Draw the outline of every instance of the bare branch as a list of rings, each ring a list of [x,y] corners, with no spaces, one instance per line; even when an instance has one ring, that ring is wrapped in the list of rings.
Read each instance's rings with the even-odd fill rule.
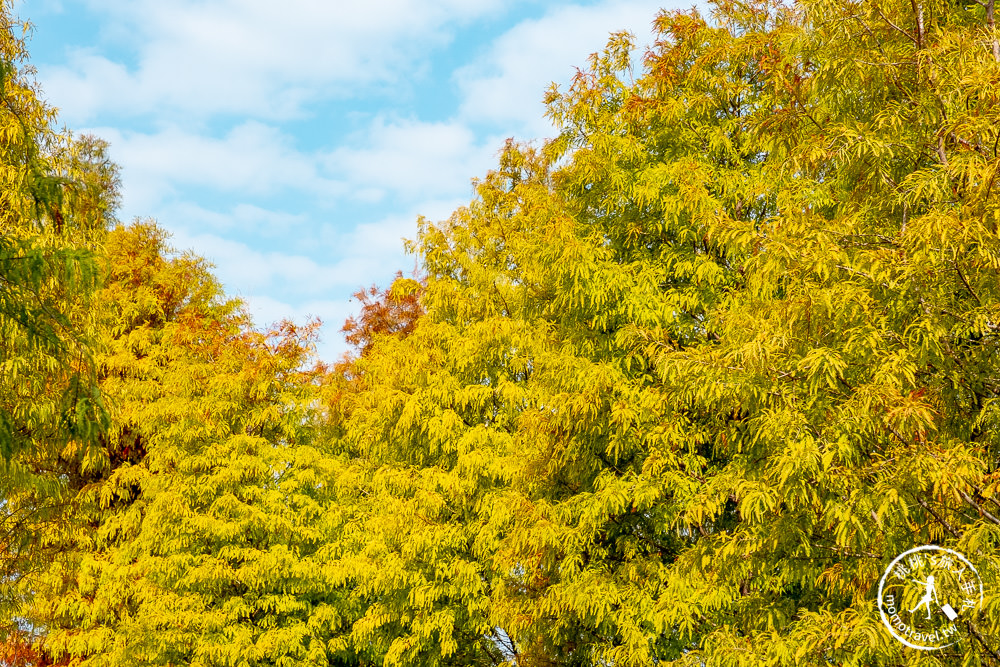
[[[965,501],[971,505],[979,511],[980,515],[988,519],[994,523],[1000,526],[1000,520],[981,506],[972,498],[968,494],[959,489],[959,493]]]
[[[940,523],[951,535],[958,540],[961,536],[950,524],[948,521],[940,516],[921,498],[914,496],[914,498],[917,502],[920,505]]]
[[[1000,653],[999,653],[988,645],[985,641],[975,625],[970,622],[966,624],[970,632],[977,640],[980,644],[995,660],[1000,661]]]
[[[876,6],[875,9],[881,18],[891,27],[912,41],[919,48],[921,48],[920,43],[914,36],[895,24],[884,15],[880,8]]]
[[[975,299],[980,306],[984,305],[980,299],[974,290],[973,290],[965,276],[961,270],[959,263],[958,263],[957,258],[954,263],[957,272],[962,282],[968,291]]]

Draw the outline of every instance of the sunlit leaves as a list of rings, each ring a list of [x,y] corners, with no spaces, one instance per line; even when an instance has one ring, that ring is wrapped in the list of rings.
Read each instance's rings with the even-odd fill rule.
[[[407,342],[376,348],[358,413],[360,453],[382,466],[442,470],[462,489],[462,512],[448,516],[489,550],[478,554],[493,576],[492,617],[521,661],[646,663],[696,654],[713,664],[769,664],[832,660],[868,664],[897,661],[901,649],[879,633],[869,597],[884,561],[915,543],[943,540],[971,550],[985,568],[995,552],[978,537],[989,531],[994,439],[982,425],[995,417],[998,249],[995,232],[996,61],[983,43],[983,12],[941,4],[804,2],[792,7],[721,2],[710,24],[694,13],[663,13],[656,23],[661,39],[647,54],[638,77],[627,36],[616,35],[563,92],[552,88],[545,99],[562,135],[539,150],[510,144],[469,205],[441,224],[423,226],[417,246],[429,277],[422,301],[428,313]],[[458,442],[465,457],[483,446],[504,474],[469,478],[452,453]],[[967,647],[966,659],[983,659],[979,648]]]
[[[536,148],[510,141],[470,202],[443,222],[422,221],[414,249],[427,279],[359,292],[363,312],[345,328],[359,352],[326,374],[307,368],[310,331],[254,332],[195,257],[168,255],[161,232],[146,225],[113,232],[105,242],[112,269],[93,328],[101,342],[101,389],[114,417],[99,447],[69,450],[78,521],[51,533],[62,552],[34,585],[34,611],[50,655],[101,663],[473,665],[477,664],[984,664],[1000,634],[997,588],[1000,281],[997,64],[989,6],[937,2],[805,0],[796,4],[717,2],[709,21],[695,12],[663,12],[656,20],[657,42],[637,61],[630,36],[615,34],[565,89],[551,88],[545,97],[560,136]],[[983,637],[939,654],[914,655],[882,630],[872,599],[883,567],[894,555],[923,542],[953,545],[976,563],[990,592],[974,623]],[[111,211],[113,170],[90,140],[49,147],[62,161],[17,200],[42,228],[77,209],[84,230]],[[40,275],[84,276],[83,269],[25,264],[24,285]],[[11,123],[0,137],[24,153],[22,126]],[[55,198],[64,177],[91,184]],[[54,338],[40,325],[37,348]],[[11,374],[32,370],[11,360]]]

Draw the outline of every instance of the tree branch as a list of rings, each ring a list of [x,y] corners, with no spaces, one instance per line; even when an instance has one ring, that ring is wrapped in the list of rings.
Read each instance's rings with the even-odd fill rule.
[[[960,539],[961,535],[943,518],[936,513],[923,499],[916,496],[913,496],[917,503],[920,505],[944,527],[951,535],[957,539]]]
[[[876,6],[875,10],[886,23],[897,31],[912,41],[919,48],[921,48],[920,42],[910,34],[895,24],[884,15],[880,8]]]
[[[994,523],[1000,526],[1000,520],[981,506],[972,498],[968,494],[959,489],[959,493],[964,500],[978,510],[980,514]]]
[[[999,653],[988,645],[985,641],[975,625],[968,621],[967,626],[970,632],[980,644],[995,660],[1000,661],[1000,653]]]
[[[981,306],[983,305],[981,300],[976,293],[972,288],[960,268],[957,258],[954,262],[956,270],[962,282],[968,291],[975,299],[977,303]]]

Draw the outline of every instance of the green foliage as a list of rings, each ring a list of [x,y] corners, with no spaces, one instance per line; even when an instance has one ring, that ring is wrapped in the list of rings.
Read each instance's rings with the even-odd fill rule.
[[[83,331],[89,327],[90,299],[103,277],[94,253],[108,224],[113,220],[118,184],[116,168],[106,161],[104,142],[88,137],[79,138],[52,132],[53,112],[38,97],[25,60],[24,42],[16,33],[27,28],[11,23],[9,2],[0,6],[0,490],[0,608],[6,617],[0,623],[0,637],[7,634],[22,597],[18,583],[51,558],[46,532],[62,520],[66,499],[66,473],[85,461],[106,421],[102,398],[96,389],[89,349]],[[19,661],[32,652],[22,650],[26,638],[15,626],[13,642],[2,647]]]
[[[116,170],[105,163],[103,142],[90,138],[78,140],[51,132],[52,112],[37,97],[26,72],[20,69],[25,50],[4,10],[0,24],[0,232],[0,334],[5,342],[0,354],[0,459],[7,463],[17,451],[38,446],[48,437],[91,439],[100,420],[100,404],[85,373],[86,351],[78,336],[86,308],[86,300],[101,278],[92,254],[93,233],[104,229],[113,213],[118,185]]]

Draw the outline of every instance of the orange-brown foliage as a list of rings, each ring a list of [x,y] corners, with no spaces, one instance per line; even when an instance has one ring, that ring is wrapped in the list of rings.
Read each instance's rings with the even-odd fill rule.
[[[412,332],[419,318],[424,312],[419,300],[420,291],[393,291],[392,287],[379,291],[375,285],[360,290],[353,295],[363,304],[359,318],[350,317],[345,323],[342,330],[348,343],[354,347],[361,356],[365,356],[379,335],[394,335],[405,336]],[[396,281],[403,279],[402,272],[396,272]]]

